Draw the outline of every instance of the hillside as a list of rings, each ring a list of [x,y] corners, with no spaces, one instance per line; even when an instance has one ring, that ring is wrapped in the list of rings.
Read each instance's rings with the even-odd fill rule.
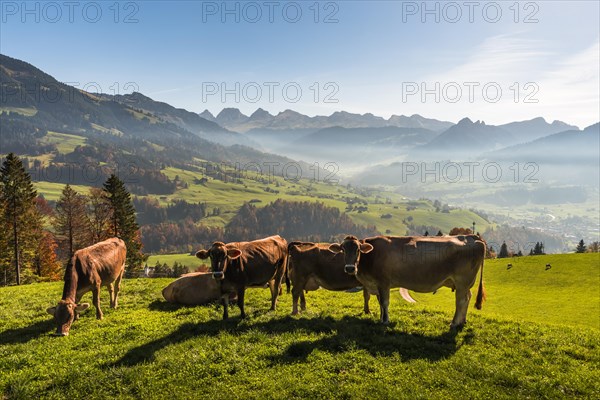
[[[0,61],[2,101],[0,105],[0,121],[2,125],[2,153],[15,152],[20,155],[40,156],[51,153],[55,156],[62,152],[44,138],[51,132],[85,137],[80,153],[85,153],[85,157],[71,155],[57,160],[52,157],[45,157],[43,161],[61,164],[72,163],[82,168],[84,164],[99,168],[103,166],[114,169],[118,165],[132,165],[156,175],[163,165],[186,165],[198,158],[218,163],[278,163],[274,172],[281,174],[281,166],[293,161],[289,158],[265,153],[244,145],[252,143],[247,137],[229,131],[195,114],[157,102],[139,93],[122,96],[89,93],[62,83],[28,63],[0,54]]]
[[[450,398],[459,393],[466,398],[502,397],[507,398],[595,398],[600,389],[599,365],[600,327],[598,323],[598,269],[589,269],[589,256],[563,255],[561,260],[534,257],[537,270],[551,260],[553,269],[529,275],[520,263],[507,272],[502,260],[487,261],[484,274],[489,297],[481,312],[469,307],[468,326],[460,333],[447,332],[454,308],[452,304],[428,305],[426,298],[451,302],[452,294],[446,291],[418,296],[419,304],[408,304],[393,290],[390,308],[391,323],[387,328],[377,323],[378,314],[362,316],[362,294],[337,293],[321,290],[306,294],[308,310],[297,317],[290,317],[291,295],[282,294],[277,312],[268,312],[268,290],[250,288],[245,296],[249,318],[242,321],[235,317],[223,323],[218,306],[180,307],[166,304],[159,293],[170,279],[125,279],[118,311],[105,307],[105,320],[97,321],[89,310],[75,323],[68,338],[52,338],[53,325],[44,308],[55,304],[63,288],[58,282],[0,289],[0,392],[6,399],[21,398],[105,397],[134,398],[296,398],[361,398],[365,392],[376,398]],[[106,304],[107,292],[102,290],[102,301]],[[374,297],[370,307],[377,309]]]

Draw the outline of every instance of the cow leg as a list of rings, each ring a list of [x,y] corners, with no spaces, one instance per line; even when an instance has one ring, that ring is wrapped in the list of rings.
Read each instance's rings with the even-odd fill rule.
[[[298,315],[298,301],[300,298],[300,304],[303,311],[305,310],[306,304],[304,297],[304,289],[306,282],[300,279],[294,279],[294,283],[292,288],[293,306],[292,315]]]
[[[389,310],[390,288],[378,288],[379,295],[380,311],[380,321],[384,324],[389,324],[389,315],[388,308]]]
[[[227,320],[228,318],[229,295],[229,294],[230,293],[225,293],[224,295],[223,293],[221,300],[222,300],[223,312],[223,320]],[[243,304],[243,299],[241,299],[241,303],[239,298],[238,297],[238,304]]]
[[[306,304],[305,295],[304,291],[301,291],[300,298],[300,307],[302,311],[305,311],[306,309]]]
[[[83,293],[79,292],[81,293],[76,293],[76,295],[75,304],[79,304],[82,297],[84,293]],[[74,318],[74,320],[78,320],[80,315],[79,312],[75,311]]]
[[[100,307],[100,285],[96,285],[92,287],[93,303],[96,309],[96,318],[101,320],[103,318],[103,314]]]
[[[269,283],[271,289],[272,299],[271,310],[276,310],[277,298],[282,292],[282,282],[286,269],[286,259],[284,258],[278,265],[274,279]]]
[[[110,283],[107,288],[108,288],[110,301],[110,308],[114,309],[114,284],[112,283]]]
[[[466,317],[467,311],[471,296],[471,292],[468,287],[464,289],[458,287],[455,293],[456,303],[456,309],[454,317],[450,327],[451,329],[460,328],[465,325],[466,321]]]
[[[117,278],[114,283],[114,304],[113,308],[117,309],[118,305],[118,296],[120,292],[121,285],[122,279],[124,273],[124,269],[123,269],[120,274]]]
[[[364,313],[366,314],[370,314],[369,304],[370,296],[370,295],[367,289],[363,287],[364,308]]]
[[[280,282],[277,278],[273,280],[269,281],[269,285],[271,293],[271,306],[270,310],[272,311],[276,310],[277,298],[278,298],[279,288],[277,287],[277,283]]]
[[[237,295],[238,299],[237,302],[241,312],[241,317],[242,319],[246,318],[246,315],[244,309],[244,301],[245,291],[245,287],[240,287],[242,288],[238,288]]]

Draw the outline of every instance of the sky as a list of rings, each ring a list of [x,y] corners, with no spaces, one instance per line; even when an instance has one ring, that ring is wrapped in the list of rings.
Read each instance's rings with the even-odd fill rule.
[[[498,1],[494,2],[330,1],[223,1],[32,2],[0,1],[0,53],[31,63],[59,80],[93,92],[118,93],[137,91],[153,98],[197,113],[207,109],[215,114],[225,107],[236,107],[248,115],[259,107],[276,114],[289,108],[308,115],[328,115],[339,110],[383,116],[420,114],[427,117],[456,122],[464,117],[496,124],[542,116],[549,121],[560,120],[584,127],[600,121],[600,6],[598,1]]]

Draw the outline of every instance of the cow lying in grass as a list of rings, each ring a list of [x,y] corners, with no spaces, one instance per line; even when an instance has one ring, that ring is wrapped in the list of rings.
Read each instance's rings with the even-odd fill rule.
[[[166,301],[172,303],[192,306],[208,304],[217,301],[221,299],[221,288],[219,283],[212,277],[212,273],[208,272],[196,272],[183,275],[179,278],[171,283],[162,290],[162,294]],[[236,296],[230,296],[230,301],[236,301]]]

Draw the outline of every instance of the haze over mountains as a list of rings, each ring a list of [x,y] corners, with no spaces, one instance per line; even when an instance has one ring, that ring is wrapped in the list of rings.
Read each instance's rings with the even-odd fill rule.
[[[235,108],[225,108],[214,117],[208,110],[198,114],[157,101],[140,93],[117,95],[87,93],[59,82],[49,75],[25,62],[0,55],[0,71],[2,95],[1,110],[3,154],[15,147],[35,153],[33,137],[40,138],[48,131],[81,134],[98,143],[121,146],[134,156],[143,149],[155,159],[199,158],[216,161],[290,162],[292,158],[308,162],[337,162],[340,167],[340,175],[348,176],[364,168],[401,161],[488,159],[507,160],[518,156],[522,159],[569,162],[593,161],[597,153],[597,124],[581,132],[578,127],[559,121],[550,123],[541,118],[495,126],[463,117],[457,124],[416,115],[394,115],[387,119],[369,113],[359,114],[339,111],[327,116],[307,116],[292,110],[286,110],[274,115],[260,108],[248,117]]]

